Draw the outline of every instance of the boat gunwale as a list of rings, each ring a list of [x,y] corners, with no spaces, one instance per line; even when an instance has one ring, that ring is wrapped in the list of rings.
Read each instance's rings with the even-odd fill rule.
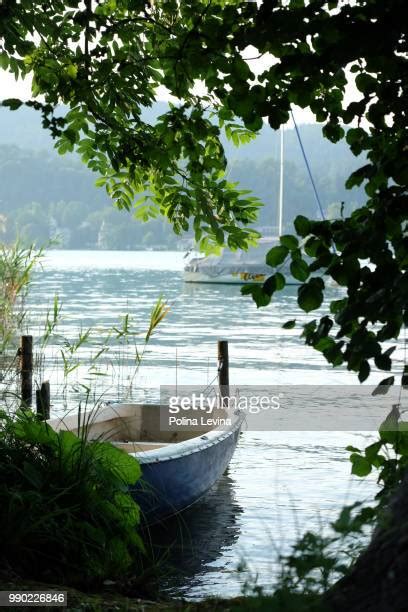
[[[196,453],[216,445],[234,434],[241,427],[244,420],[244,413],[237,409],[233,414],[235,421],[227,430],[223,425],[215,428],[204,434],[179,442],[169,444],[161,448],[147,451],[129,452],[128,454],[134,457],[142,464],[155,463],[169,461]],[[169,453],[170,448],[172,452]]]
[[[124,450],[128,455],[137,459],[140,464],[158,463],[176,459],[196,453],[216,445],[235,433],[242,426],[245,416],[242,410],[237,409],[233,411],[226,412],[226,418],[231,418],[231,425],[227,428],[222,424],[206,432],[183,441],[169,443],[160,448],[149,450],[131,452]],[[97,409],[93,408],[80,414],[79,426],[84,426],[86,417],[92,416],[91,424],[108,421],[109,417],[118,418],[125,416],[131,416],[131,411],[126,409],[131,409],[138,406],[144,406],[148,405],[124,402],[108,402]],[[63,416],[51,418],[47,422],[51,427],[56,423],[63,424],[65,428],[71,431],[78,428],[78,414],[68,414]],[[151,404],[152,407],[159,408],[164,406],[159,404]],[[122,414],[117,413],[120,407]],[[114,445],[114,441],[106,440]]]

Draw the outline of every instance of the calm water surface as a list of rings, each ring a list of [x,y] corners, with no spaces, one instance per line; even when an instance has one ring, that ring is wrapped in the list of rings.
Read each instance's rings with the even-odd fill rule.
[[[153,338],[135,382],[134,396],[158,397],[159,384],[208,384],[216,374],[216,343],[219,338],[228,339],[230,344],[230,383],[235,384],[355,384],[355,378],[346,371],[331,369],[319,354],[304,346],[296,330],[283,330],[280,325],[287,320],[300,317],[296,305],[296,289],[288,288],[269,308],[257,310],[251,299],[241,297],[237,286],[183,284],[183,252],[147,252],[55,251],[48,254],[42,271],[37,274],[30,299],[32,313],[39,321],[57,293],[63,304],[60,333],[73,341],[80,326],[103,328],[118,324],[120,316],[129,313],[140,331],[145,331],[151,306],[161,294],[171,304],[171,310]],[[165,586],[173,593],[191,597],[202,597],[210,594],[231,595],[239,593],[246,576],[235,571],[241,559],[245,558],[251,572],[258,575],[258,583],[267,586],[273,584],[277,554],[286,552],[293,541],[307,529],[323,529],[345,503],[369,498],[375,489],[375,481],[352,478],[345,445],[363,446],[367,440],[365,435],[336,432],[256,432],[244,431],[228,471],[209,495],[187,513],[182,520],[168,526],[161,534],[151,536],[165,543],[177,541],[178,551],[173,556],[176,573]],[[107,360],[106,365],[107,376],[98,384],[105,397],[118,398],[121,392],[114,378],[115,362]],[[58,368],[50,366],[47,360],[43,375],[58,383]],[[73,374],[76,384],[87,377],[82,365]],[[51,345],[47,356],[57,355]],[[86,357],[88,349],[84,348],[81,354]]]

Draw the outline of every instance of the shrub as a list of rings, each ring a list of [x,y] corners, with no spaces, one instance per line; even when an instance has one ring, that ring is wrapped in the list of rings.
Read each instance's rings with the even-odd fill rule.
[[[49,581],[79,585],[95,584],[105,579],[123,577],[143,550],[143,545],[137,531],[140,509],[128,493],[128,485],[133,485],[140,476],[140,466],[134,459],[107,442],[86,440],[86,433],[79,437],[68,431],[56,432],[30,412],[21,410],[13,419],[4,412],[0,413],[0,519],[2,527],[2,539],[0,551],[0,568],[11,569],[19,574]]]

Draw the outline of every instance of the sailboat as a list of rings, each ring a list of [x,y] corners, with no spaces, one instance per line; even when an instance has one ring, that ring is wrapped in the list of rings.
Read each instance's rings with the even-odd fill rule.
[[[280,244],[279,239],[283,232],[283,179],[284,131],[282,126],[280,133],[280,170],[278,212],[278,235],[261,238],[256,246],[247,251],[232,251],[225,248],[220,256],[212,255],[208,256],[194,257],[188,261],[184,268],[184,281],[191,283],[236,284],[263,283],[272,273],[271,267],[266,264],[266,254],[273,247]],[[289,264],[284,264],[280,270],[285,276],[287,285],[297,285],[301,284],[289,273]]]

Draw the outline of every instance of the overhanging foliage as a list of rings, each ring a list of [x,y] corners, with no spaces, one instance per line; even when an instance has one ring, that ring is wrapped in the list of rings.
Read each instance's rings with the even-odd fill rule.
[[[128,0],[41,2],[24,0],[0,4],[1,65],[18,76],[33,75],[33,100],[28,103],[42,111],[45,125],[53,132],[60,152],[77,149],[90,167],[99,173],[120,208],[131,208],[136,193],[144,190],[147,194],[137,205],[140,217],[165,213],[178,232],[187,229],[190,218],[202,248],[225,242],[233,248],[249,244],[256,234],[245,226],[254,221],[259,203],[223,177],[226,161],[219,138],[222,129],[236,143],[248,141],[261,126],[265,116],[274,129],[287,122],[292,104],[311,109],[318,121],[324,122],[324,133],[333,143],[345,136],[344,124],[351,125],[346,137],[353,154],[366,153],[367,163],[349,178],[348,186],[365,183],[367,205],[345,218],[320,222],[299,218],[295,222],[296,233],[307,241],[304,249],[313,262],[308,264],[297,244],[285,237],[282,248],[269,256],[272,266],[290,256],[292,273],[303,283],[299,290],[299,305],[306,313],[319,307],[323,300],[327,275],[348,290],[343,300],[332,302],[329,315],[307,324],[304,330],[306,342],[321,351],[332,365],[344,363],[366,380],[373,361],[379,369],[392,370],[391,349],[384,350],[382,343],[397,337],[408,320],[407,151],[407,42],[403,1],[357,0],[353,2],[314,0],[271,1],[262,3],[221,0],[154,1]],[[151,105],[161,85],[180,101],[151,126],[141,119],[142,107]],[[266,305],[275,291],[284,287],[281,276],[273,275],[262,287],[251,288],[258,305]],[[249,47],[253,57],[271,60],[257,77],[242,55]],[[349,104],[344,101],[348,73],[353,76],[360,97]],[[61,102],[71,107],[65,117],[56,117],[55,110]],[[10,99],[3,104],[16,109],[22,102]],[[197,94],[197,82],[205,85],[205,93]]]

